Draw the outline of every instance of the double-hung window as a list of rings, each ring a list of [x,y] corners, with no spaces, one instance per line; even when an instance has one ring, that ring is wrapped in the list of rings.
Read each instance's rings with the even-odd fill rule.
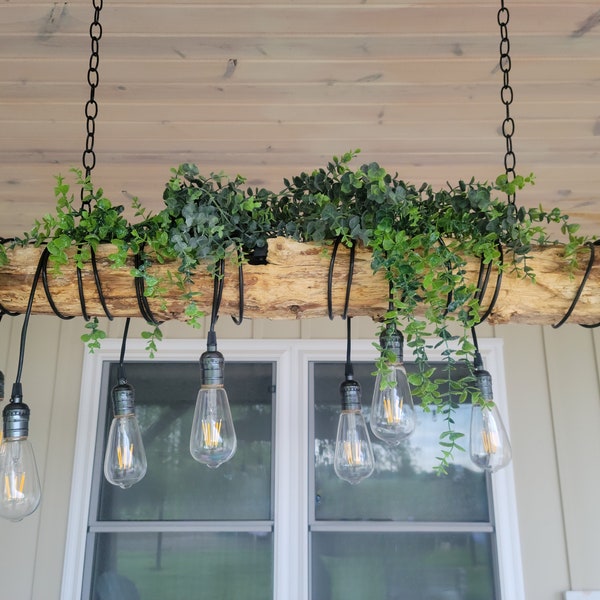
[[[217,599],[264,600],[396,600],[521,600],[522,587],[510,471],[490,477],[470,466],[468,455],[458,454],[446,477],[433,474],[440,433],[446,425],[443,415],[419,410],[417,429],[407,442],[392,448],[372,437],[377,470],[370,478],[355,486],[335,478],[333,461],[345,343],[340,341],[222,340],[218,345],[226,360],[225,380],[238,439],[236,456],[215,470],[195,462],[189,454],[189,437],[199,379],[198,358],[203,349],[201,342],[166,340],[153,360],[147,359],[141,346],[131,340],[126,367],[128,379],[136,391],[136,406],[148,459],[148,472],[142,481],[126,491],[108,484],[102,474],[102,461],[111,416],[110,391],[116,380],[119,340],[110,340],[99,353],[86,358],[63,585],[62,599],[111,600]],[[374,350],[370,342],[353,342],[354,372],[363,389],[363,408],[367,417],[373,388]],[[501,351],[498,343],[482,341],[482,351],[498,386],[502,405]],[[468,433],[469,405],[461,406],[455,414],[456,427]]]

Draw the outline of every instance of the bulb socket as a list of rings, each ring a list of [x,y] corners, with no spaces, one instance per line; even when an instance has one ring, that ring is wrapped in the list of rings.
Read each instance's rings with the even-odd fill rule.
[[[200,359],[201,373],[201,385],[224,385],[224,358],[222,354],[215,349],[209,349],[201,355]]]
[[[359,383],[350,377],[344,380],[340,385],[340,391],[342,399],[341,406],[342,410],[361,410],[361,387]]]
[[[15,382],[9,404],[3,409],[3,435],[5,439],[26,438],[29,432],[29,423],[30,411],[29,406],[22,401],[21,385]]]
[[[117,385],[113,387],[112,392],[113,413],[115,417],[120,416],[130,415],[135,413],[135,391],[132,385],[128,383],[126,379],[120,379]]]
[[[403,362],[403,351],[404,337],[402,333],[396,328],[394,326],[388,325],[379,337],[380,345],[383,350],[393,352],[396,357],[396,362]]]
[[[493,401],[492,380],[491,374],[487,371],[483,369],[476,369],[474,374],[475,374],[477,385],[482,395],[484,400],[489,401]]]

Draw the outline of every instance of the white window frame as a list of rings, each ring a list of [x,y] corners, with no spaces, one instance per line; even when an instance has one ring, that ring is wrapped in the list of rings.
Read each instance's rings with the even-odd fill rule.
[[[279,600],[307,600],[309,596],[308,502],[309,462],[308,434],[309,428],[309,363],[317,361],[345,361],[346,340],[289,340],[219,339],[219,349],[229,361],[263,360],[277,363],[274,453],[275,458],[274,537],[274,599]],[[103,340],[102,348],[91,354],[86,353],[83,366],[80,401],[61,593],[61,600],[77,600],[81,597],[86,539],[91,494],[95,444],[98,422],[103,365],[104,361],[118,361],[121,345],[121,339]],[[513,469],[511,465],[492,476],[492,486],[501,596],[503,600],[525,600]],[[479,344],[485,367],[492,376],[495,401],[508,427],[502,339],[480,339]],[[205,340],[170,339],[161,341],[154,361],[195,361],[205,349]],[[352,340],[352,361],[375,361],[377,356],[371,340]],[[144,341],[131,339],[128,343],[126,360],[149,360]],[[434,350],[429,353],[431,361],[443,360],[441,354]],[[405,359],[409,362],[413,358],[407,348]],[[306,477],[296,477],[296,473],[305,473]]]

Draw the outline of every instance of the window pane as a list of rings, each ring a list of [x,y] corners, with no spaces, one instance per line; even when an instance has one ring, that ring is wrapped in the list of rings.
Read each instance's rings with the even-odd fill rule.
[[[94,571],[92,594],[85,597],[94,600],[153,600],[206,598],[211,599],[225,599],[264,600],[272,597],[272,580],[273,546],[271,533],[103,533],[96,536]]]
[[[383,520],[406,521],[470,521],[489,522],[489,515],[486,480],[485,474],[472,466],[467,452],[457,451],[455,457],[456,463],[450,467],[448,476],[437,476],[432,470],[439,452],[439,435],[447,427],[443,417],[434,413],[425,413],[415,400],[418,417],[416,429],[410,437],[398,446],[391,447],[371,435],[375,459],[375,473],[355,487],[337,478],[334,472],[333,461],[340,404],[339,386],[344,376],[344,363],[314,363],[315,491],[315,520]],[[368,420],[374,382],[372,363],[354,363],[354,374],[362,389],[363,413]],[[469,436],[470,405],[462,405],[457,410],[455,417],[456,429]]]
[[[419,600],[494,600],[496,596],[493,579],[491,535],[481,533],[353,533],[320,532],[312,534],[312,600],[319,600]]]
[[[147,474],[141,482],[126,490],[108,484],[101,473],[96,474],[100,481],[98,520],[272,520],[271,466],[272,462],[272,409],[274,365],[270,363],[225,363],[225,381],[238,441],[237,452],[231,460],[216,469],[210,469],[194,460],[189,453],[189,440],[200,376],[199,363],[172,363],[146,362],[126,364],[128,381],[136,389],[136,412],[139,420],[148,461]],[[109,391],[116,382],[117,364],[111,364]],[[107,404],[107,434],[112,412],[109,400]]]

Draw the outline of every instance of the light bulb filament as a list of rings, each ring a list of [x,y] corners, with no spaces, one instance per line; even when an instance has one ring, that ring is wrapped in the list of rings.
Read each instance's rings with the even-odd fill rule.
[[[120,470],[126,470],[132,468],[133,458],[133,453],[134,447],[132,442],[129,447],[125,446],[117,446],[117,455],[118,465]]]
[[[497,434],[495,432],[487,431],[482,431],[482,442],[484,450],[487,454],[495,454],[498,448],[498,444],[499,442]]]
[[[15,500],[21,499],[24,497],[25,473],[21,473],[20,479],[17,486],[18,475],[15,473],[5,474],[5,498],[10,501]]]
[[[397,402],[392,403],[392,399],[388,396],[383,399],[383,403],[386,420],[388,424],[400,423],[402,414],[404,400],[405,399],[401,398],[398,404]]]
[[[204,441],[204,447],[211,448],[215,448],[221,445],[222,441],[221,435],[222,419],[217,420],[202,420],[202,429]]]
[[[344,455],[345,453],[347,463],[352,466],[359,466],[363,464],[361,441],[344,441]]]

